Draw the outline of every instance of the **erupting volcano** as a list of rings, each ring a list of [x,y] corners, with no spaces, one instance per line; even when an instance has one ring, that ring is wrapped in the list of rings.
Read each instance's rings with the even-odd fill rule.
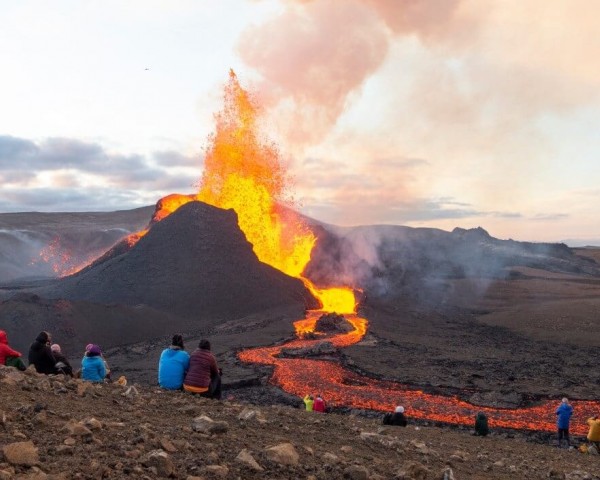
[[[388,411],[401,401],[408,406],[412,417],[456,424],[471,424],[476,411],[488,412],[493,426],[550,431],[554,429],[554,408],[549,402],[522,409],[498,409],[474,406],[457,397],[436,395],[394,382],[364,377],[331,360],[286,357],[285,351],[317,347],[326,341],[333,350],[359,344],[367,333],[368,321],[357,314],[356,293],[363,285],[315,285],[308,277],[307,266],[321,239],[295,210],[289,196],[290,181],[277,148],[260,134],[258,108],[252,97],[241,86],[232,71],[225,89],[223,110],[215,116],[216,128],[208,143],[198,193],[188,195],[172,194],[161,199],[147,228],[134,234],[74,277],[67,278],[58,290],[46,289],[51,298],[67,298],[95,302],[106,301],[162,309],[184,315],[203,313],[214,317],[255,313],[281,304],[285,294],[288,302],[311,308],[317,305],[307,290],[317,299],[320,307],[294,323],[297,339],[276,346],[241,349],[238,358],[244,362],[271,366],[274,370],[271,383],[294,395],[302,396],[309,392],[320,392],[332,403],[349,407]],[[320,315],[333,312],[343,315],[352,327],[350,332],[315,332]],[[193,264],[178,251],[164,247],[167,241],[179,242],[204,261],[202,265]],[[598,402],[574,401],[578,416],[591,416],[600,410]],[[167,268],[176,268],[189,281],[176,284]],[[109,276],[91,272],[103,262],[108,266],[96,269],[113,273]],[[572,430],[582,434],[585,426],[581,423]],[[149,278],[155,281],[150,287],[139,283]],[[481,232],[476,232],[476,242],[482,243]],[[171,281],[168,293],[164,294],[166,284]],[[181,297],[172,298],[177,290]],[[205,297],[197,299],[200,290]],[[244,344],[254,347],[258,342]],[[262,297],[258,291],[268,291]]]

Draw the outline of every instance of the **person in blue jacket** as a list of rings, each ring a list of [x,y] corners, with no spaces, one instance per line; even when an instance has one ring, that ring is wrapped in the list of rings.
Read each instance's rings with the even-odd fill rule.
[[[561,403],[556,411],[557,418],[558,438],[558,447],[560,448],[562,444],[563,437],[567,443],[567,447],[571,446],[570,445],[569,430],[570,419],[573,413],[573,407],[569,403],[567,398],[563,398]]]
[[[185,350],[182,336],[178,334],[173,336],[171,346],[163,351],[160,357],[158,371],[158,380],[160,387],[170,390],[179,390],[183,388],[184,379],[190,365],[190,356]]]
[[[92,345],[87,351],[82,361],[82,365],[81,378],[86,381],[99,383],[104,382],[106,374],[106,370],[102,355],[101,348],[97,345]]]

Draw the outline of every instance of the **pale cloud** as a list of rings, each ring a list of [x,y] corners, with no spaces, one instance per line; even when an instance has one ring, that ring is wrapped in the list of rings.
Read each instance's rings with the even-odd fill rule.
[[[0,192],[0,211],[45,210],[102,210],[132,207],[155,202],[160,196],[179,191],[186,193],[192,191],[198,175],[197,170],[186,175],[177,167],[191,165],[191,159],[175,152],[158,152],[154,155],[146,156],[134,154],[125,155],[108,151],[97,143],[65,138],[49,138],[39,142],[10,136],[0,136],[0,176],[3,186]]]

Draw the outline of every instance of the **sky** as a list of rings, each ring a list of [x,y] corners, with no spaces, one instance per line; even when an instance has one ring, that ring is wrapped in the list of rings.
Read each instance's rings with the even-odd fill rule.
[[[594,0],[175,0],[19,0],[0,0],[0,212],[37,211],[107,211],[149,205],[168,193],[193,193],[201,176],[203,156],[231,67],[261,106],[265,134],[276,142],[293,178],[293,196],[301,212],[325,222],[340,225],[392,224],[445,229],[483,227],[494,237],[533,241],[567,241],[571,244],[600,244],[600,40],[597,30],[600,2]]]

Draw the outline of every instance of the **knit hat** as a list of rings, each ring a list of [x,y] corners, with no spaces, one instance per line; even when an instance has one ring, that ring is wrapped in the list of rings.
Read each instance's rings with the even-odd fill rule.
[[[395,409],[395,413],[404,413],[405,410],[403,406],[397,406]]]
[[[92,344],[88,352],[89,353],[93,355],[101,355],[101,350],[99,346],[97,345]],[[87,347],[86,348],[87,350]]]
[[[91,344],[87,344],[85,348],[86,353],[87,352],[91,351],[90,350],[94,345],[90,343]]]
[[[52,352],[62,353],[61,352],[61,346],[58,344],[52,344],[51,347]]]
[[[569,398],[565,397],[562,399],[562,403],[566,404],[568,403],[568,399]]]

